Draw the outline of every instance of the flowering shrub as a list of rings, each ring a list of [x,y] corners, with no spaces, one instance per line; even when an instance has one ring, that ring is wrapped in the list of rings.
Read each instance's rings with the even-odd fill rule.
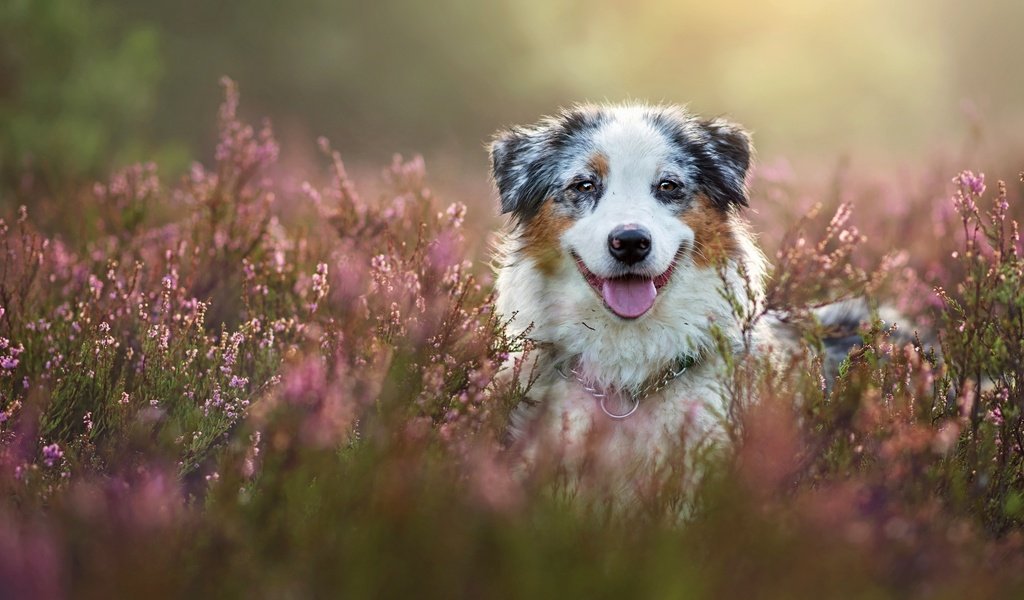
[[[959,174],[949,211],[924,210],[933,198],[913,200],[946,235],[922,253],[880,252],[866,242],[881,224],[855,225],[851,204],[843,201],[825,224],[814,213],[781,235],[766,307],[796,309],[856,295],[891,296],[921,330],[897,335],[880,322],[862,332],[865,342],[844,361],[831,393],[825,393],[820,370],[756,371],[743,385],[761,400],[738,416],[735,452],[708,458],[693,514],[680,522],[671,493],[616,512],[563,495],[560,476],[516,477],[501,443],[505,419],[527,390],[497,372],[510,353],[529,349],[528,340],[506,336],[481,277],[486,261],[466,259],[466,206],[441,202],[426,185],[423,161],[397,158],[385,171],[381,197],[368,199],[348,176],[340,156],[323,140],[327,176],[292,193],[274,183],[278,146],[269,125],[254,129],[237,118],[237,90],[227,80],[214,165],[196,165],[177,186],[160,181],[156,165],[130,167],[64,206],[75,207],[79,236],[47,235],[24,208],[0,223],[0,553],[0,581],[25,596],[163,594],[302,596],[330,594],[471,596],[556,594],[759,596],[847,595],[1002,596],[1024,589],[1021,377],[1024,349],[1023,253],[1009,188],[1001,183],[990,210],[983,175]],[[792,193],[767,175],[755,183],[771,203]],[[820,333],[808,326],[808,347],[820,344]]]

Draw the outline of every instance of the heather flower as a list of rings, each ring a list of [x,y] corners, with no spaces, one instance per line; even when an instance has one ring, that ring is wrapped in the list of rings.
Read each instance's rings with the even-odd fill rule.
[[[329,291],[330,285],[327,278],[328,268],[326,263],[321,262],[317,264],[316,271],[312,277],[312,288],[313,298],[309,305],[310,312],[315,312],[320,301],[324,299]]]
[[[221,372],[227,375],[232,374],[235,363],[237,359],[239,349],[245,338],[241,332],[237,332],[232,335],[222,358],[222,364],[220,368]]]
[[[452,204],[445,210],[445,215],[447,216],[448,224],[451,228],[458,228],[462,227],[467,211],[467,207],[462,203],[457,202]]]
[[[93,192],[96,197],[105,202],[109,202],[119,210],[124,210],[135,204],[144,203],[158,193],[160,188],[156,165],[151,163],[133,165],[114,173],[107,185],[98,183],[94,185]]]
[[[225,90],[225,100],[221,107],[219,118],[221,132],[214,157],[218,162],[235,164],[243,172],[268,166],[277,159],[279,148],[273,136],[269,123],[265,123],[258,133],[251,127],[238,120],[237,111],[239,100],[237,85],[231,80],[225,77],[220,81]]]
[[[1002,425],[1004,423],[1004,419],[1001,407],[997,406],[986,412],[986,418],[992,423],[998,426]]]
[[[963,190],[977,197],[983,195],[986,188],[984,180],[984,174],[975,174],[969,170],[965,170],[956,176],[953,181]]]
[[[43,460],[47,467],[53,467],[59,460],[63,458],[64,453],[56,442],[44,447],[42,451],[43,456]]]
[[[99,299],[102,291],[103,285],[103,281],[91,273],[89,276],[89,286],[92,293],[95,299]]]
[[[225,403],[222,397],[222,391],[219,385],[214,387],[211,397],[204,403],[203,411],[204,409],[204,415],[209,416],[212,409],[219,409],[223,407]]]
[[[252,281],[256,276],[255,268],[253,264],[247,259],[243,259],[243,276],[246,281]]]

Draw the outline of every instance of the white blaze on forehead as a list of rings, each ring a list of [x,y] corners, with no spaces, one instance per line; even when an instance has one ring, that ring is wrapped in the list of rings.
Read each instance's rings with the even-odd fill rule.
[[[653,235],[651,252],[643,267],[652,277],[668,269],[681,244],[693,241],[693,232],[673,214],[672,209],[654,197],[654,188],[667,168],[678,169],[672,165],[673,147],[668,139],[644,117],[644,108],[629,107],[614,109],[609,120],[593,135],[593,150],[603,155],[608,163],[608,173],[604,181],[604,190],[593,212],[580,219],[566,232],[565,241],[580,257],[590,270],[602,277],[614,276],[620,267],[608,252],[607,240],[611,230],[620,225],[635,224],[645,228]]]
[[[637,178],[643,178],[646,185],[650,186],[650,180],[658,175],[659,170],[669,163],[671,148],[669,141],[646,119],[641,111],[634,108],[620,108],[613,113],[613,118],[595,133],[594,140],[595,147],[608,157],[610,166],[609,183],[616,181],[623,184],[633,183]]]

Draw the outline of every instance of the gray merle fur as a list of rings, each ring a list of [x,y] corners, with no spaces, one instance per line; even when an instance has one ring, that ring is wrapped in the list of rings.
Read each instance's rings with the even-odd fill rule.
[[[585,149],[589,135],[605,121],[605,115],[600,111],[585,107],[577,107],[561,113],[558,117],[546,119],[532,127],[513,127],[499,132],[491,144],[492,173],[501,198],[502,214],[512,213],[519,222],[527,221],[538,212],[545,200],[558,191],[557,178],[559,166],[568,153]]]
[[[699,119],[676,110],[660,109],[652,113],[652,121],[677,147],[689,166],[696,170],[697,186],[719,209],[726,210],[732,205],[749,206],[748,197],[745,181],[752,157],[752,146],[749,134],[739,126],[720,118],[711,120]]]
[[[858,298],[829,304],[814,310],[815,317],[828,333],[823,340],[825,352],[823,370],[826,379],[827,389],[832,390],[841,364],[854,348],[864,345],[864,339],[860,332],[861,328],[872,322],[872,312],[866,299]],[[899,348],[916,341],[912,326],[894,309],[882,306],[877,313],[882,322],[882,328],[889,331],[889,340]],[[935,341],[928,337],[921,341],[926,345],[935,345]]]

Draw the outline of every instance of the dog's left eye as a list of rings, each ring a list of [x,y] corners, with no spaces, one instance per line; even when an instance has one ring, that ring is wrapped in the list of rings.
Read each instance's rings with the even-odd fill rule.
[[[577,192],[584,193],[590,193],[594,191],[596,187],[594,183],[590,181],[583,181],[576,183],[573,187]]]
[[[678,185],[674,182],[670,180],[662,180],[658,186],[659,191],[664,192],[672,192],[678,189]]]

